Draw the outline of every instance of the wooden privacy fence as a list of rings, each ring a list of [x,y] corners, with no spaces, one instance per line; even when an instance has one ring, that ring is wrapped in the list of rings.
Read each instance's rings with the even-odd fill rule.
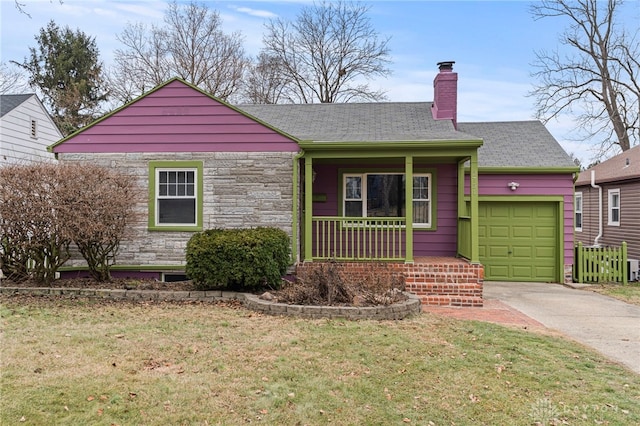
[[[574,266],[574,281],[581,283],[594,283],[617,282],[627,284],[628,280],[627,261],[627,243],[623,241],[621,247],[585,247],[580,243],[575,247]]]

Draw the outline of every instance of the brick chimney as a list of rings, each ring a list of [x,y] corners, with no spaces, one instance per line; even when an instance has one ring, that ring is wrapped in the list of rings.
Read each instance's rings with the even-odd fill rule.
[[[458,77],[457,73],[453,72],[453,67],[454,61],[438,62],[439,71],[434,80],[434,100],[432,106],[432,114],[434,119],[443,119],[452,120],[454,126],[457,130],[457,81]]]

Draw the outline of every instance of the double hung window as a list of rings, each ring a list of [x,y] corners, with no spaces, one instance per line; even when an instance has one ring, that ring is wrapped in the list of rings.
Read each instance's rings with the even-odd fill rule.
[[[575,212],[574,226],[576,231],[582,231],[583,209],[583,199],[582,192],[576,192],[574,199],[574,214]]]
[[[200,228],[202,224],[202,162],[151,162],[150,167],[150,213],[149,224],[151,228],[162,229],[173,228],[177,230],[192,230],[196,227]]]
[[[608,192],[608,225],[615,226],[620,226],[620,189],[610,189]]]

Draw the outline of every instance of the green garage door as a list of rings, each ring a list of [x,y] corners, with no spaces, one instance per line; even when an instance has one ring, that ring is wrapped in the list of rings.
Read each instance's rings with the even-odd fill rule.
[[[485,268],[485,279],[497,281],[528,281],[551,282],[557,281],[558,229],[557,204],[540,202],[479,202],[479,248],[480,260]]]

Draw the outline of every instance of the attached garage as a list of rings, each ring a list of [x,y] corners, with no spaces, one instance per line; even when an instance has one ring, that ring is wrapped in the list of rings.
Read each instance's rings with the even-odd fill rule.
[[[479,206],[479,258],[485,269],[485,279],[497,281],[546,282],[558,282],[560,276],[559,253],[561,253],[559,211],[559,203],[538,201],[480,201]]]

